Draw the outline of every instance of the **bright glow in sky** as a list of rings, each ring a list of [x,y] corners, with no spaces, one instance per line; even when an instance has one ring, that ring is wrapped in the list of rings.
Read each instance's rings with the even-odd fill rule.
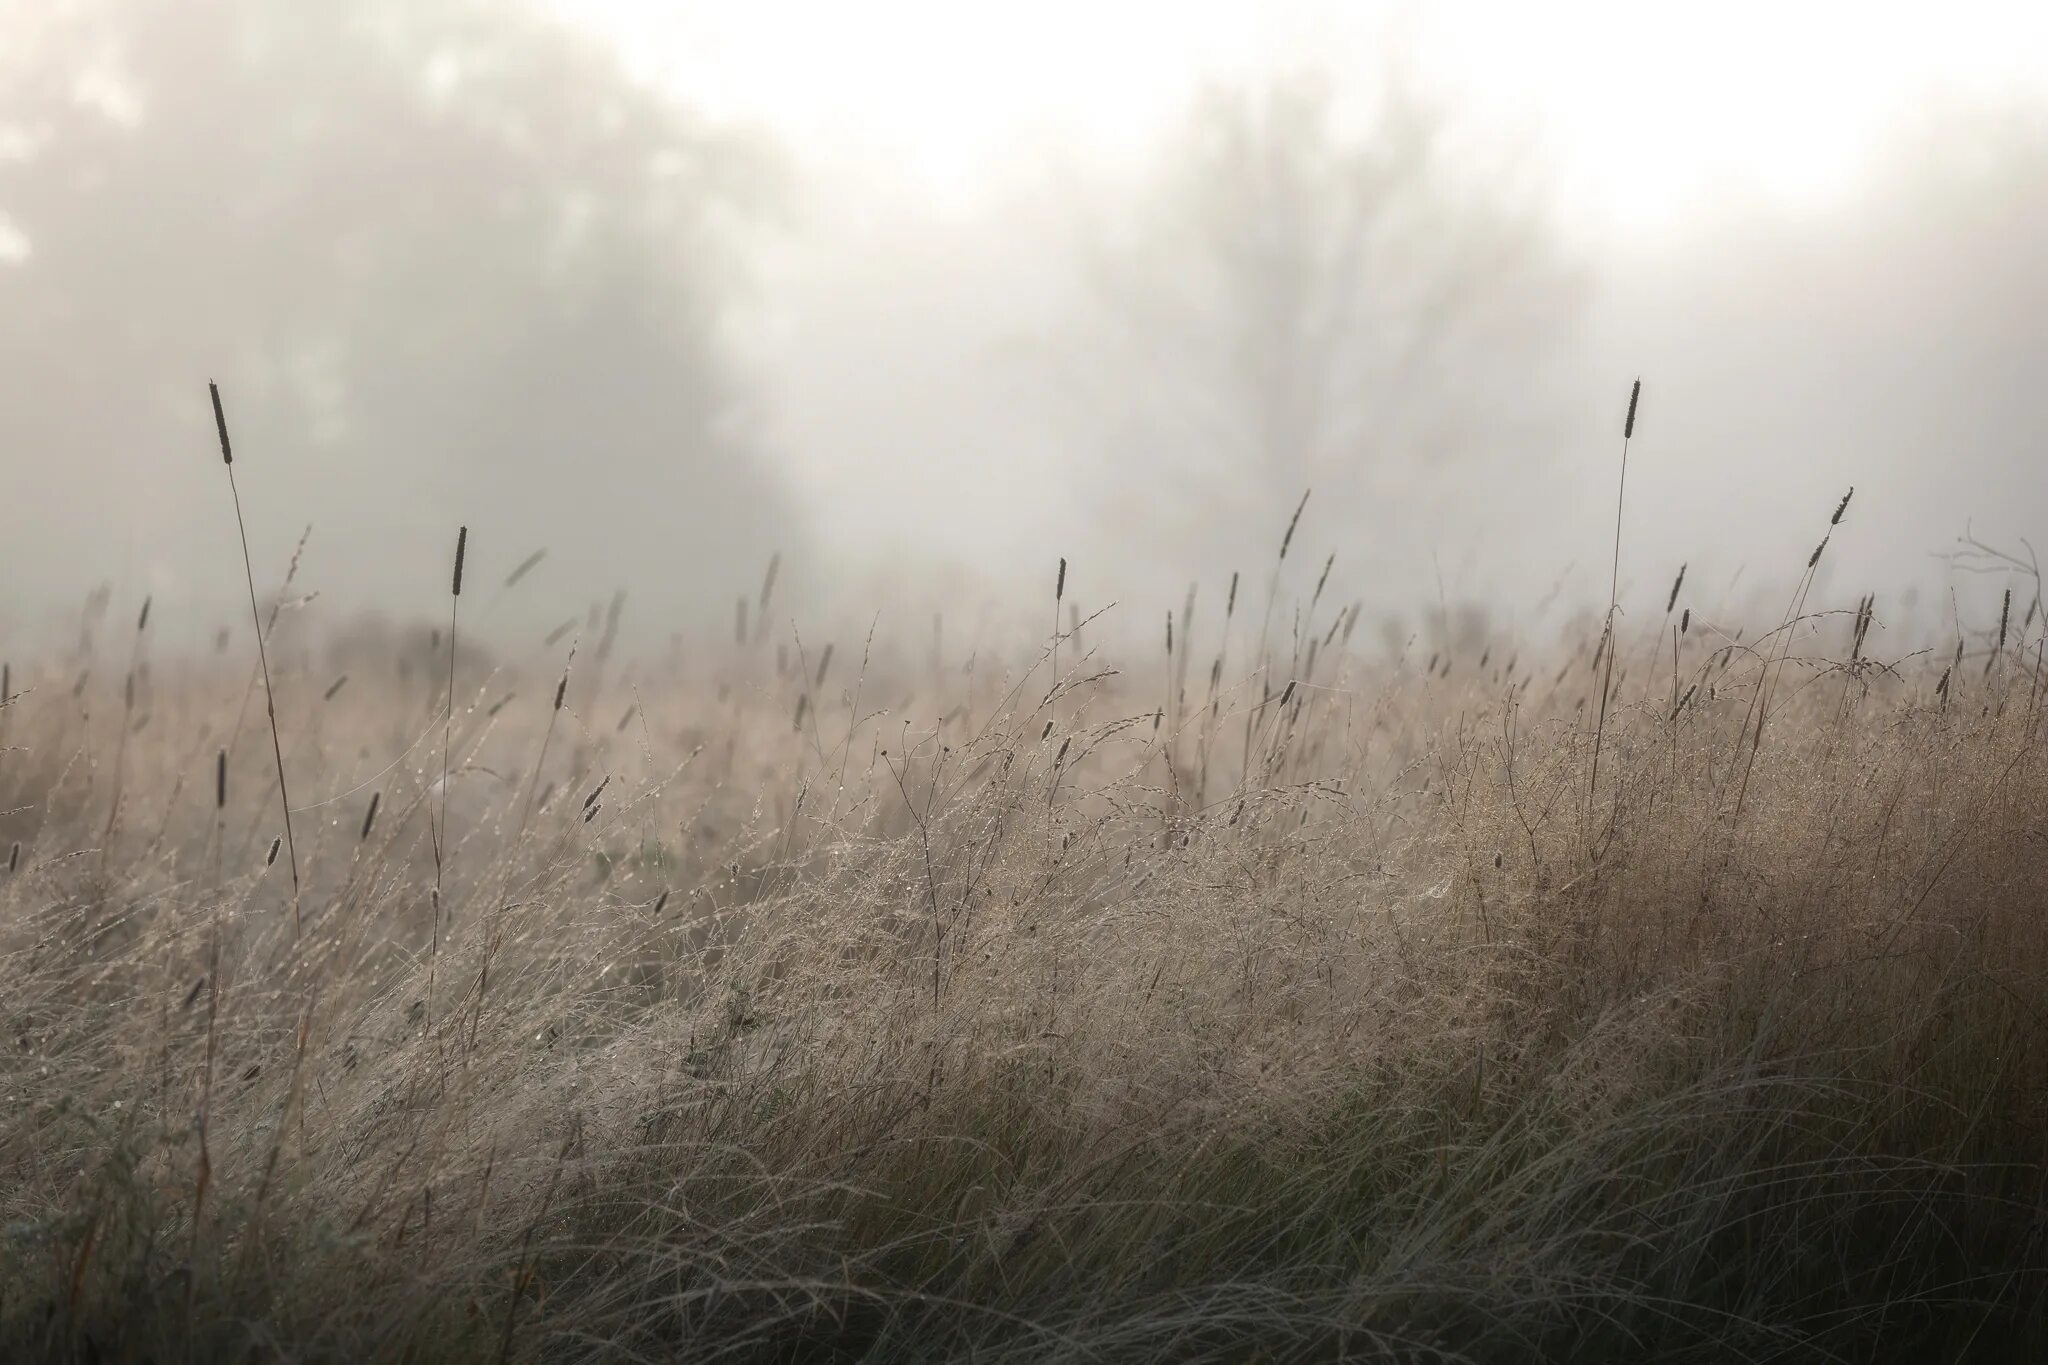
[[[1841,186],[1885,132],[1931,92],[2048,94],[2048,3],[2032,0],[1805,4],[1780,0],[1725,0],[1709,5],[1612,0],[1446,0],[1405,8],[1330,0],[1039,0],[999,4],[946,0],[555,0],[597,30],[618,38],[636,68],[712,111],[761,120],[808,154],[888,166],[940,200],[965,200],[994,184],[1035,146],[1057,143],[1113,158],[1134,151],[1169,119],[1204,75],[1312,62],[1369,73],[1392,34],[1400,34],[1421,69],[1482,121],[1537,138],[1550,150],[1570,204],[1622,230],[1668,224],[1716,193],[1755,193],[1793,201]]]

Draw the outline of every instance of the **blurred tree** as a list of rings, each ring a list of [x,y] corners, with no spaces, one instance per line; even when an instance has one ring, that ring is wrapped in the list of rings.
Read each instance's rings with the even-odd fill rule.
[[[1584,310],[1583,276],[1551,232],[1531,164],[1459,139],[1455,125],[1394,73],[1368,116],[1349,120],[1337,86],[1316,74],[1298,74],[1249,88],[1212,88],[1199,99],[1134,199],[1091,236],[1085,258],[1090,314],[1075,371],[1085,418],[1106,441],[1104,464],[1146,484],[1101,489],[1107,500],[1140,496],[1165,525],[1205,548],[1229,522],[1245,528],[1246,540],[1221,546],[1236,561],[1271,553],[1296,499],[1312,485],[1318,517],[1358,533],[1424,513],[1430,489],[1443,489],[1452,456],[1503,455],[1541,430],[1565,339]]]
[[[0,11],[0,344],[10,371],[0,436],[39,491],[46,520],[77,527],[135,497],[157,515],[191,513],[210,531],[219,492],[200,464],[211,439],[204,381],[221,379],[238,440],[304,508],[279,505],[264,526],[287,538],[311,516],[325,545],[405,549],[353,559],[348,583],[387,592],[400,565],[438,563],[457,518],[510,560],[545,542],[590,591],[651,584],[721,620],[730,600],[690,572],[722,558],[744,561],[734,581],[752,581],[761,556],[790,529],[787,501],[755,457],[722,335],[739,278],[739,233],[776,209],[776,158],[744,137],[708,127],[626,76],[608,51],[529,5],[468,0],[353,0],[347,4],[280,4],[267,0],[79,0]]]

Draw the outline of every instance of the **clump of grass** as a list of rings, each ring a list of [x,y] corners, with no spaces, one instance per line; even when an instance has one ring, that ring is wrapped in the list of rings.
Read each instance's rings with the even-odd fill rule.
[[[2048,1171],[2048,847],[2036,835],[2048,781],[2028,670],[2004,667],[1949,706],[1955,658],[1890,643],[1915,631],[1858,598],[1847,664],[1793,652],[1831,617],[1796,590],[1787,623],[1756,637],[1685,607],[1629,634],[1612,611],[1590,656],[1610,707],[1589,736],[1574,680],[1594,641],[1445,637],[1429,668],[1350,650],[1357,603],[1327,622],[1307,610],[1337,589],[1329,560],[1286,604],[1304,609],[1285,675],[1265,647],[1227,674],[1237,582],[1227,592],[1204,726],[1245,714],[1243,763],[1201,759],[1210,791],[1190,801],[1172,742],[1193,609],[1126,661],[1102,644],[1040,691],[1047,641],[1019,637],[983,678],[866,648],[841,737],[789,719],[818,717],[830,650],[770,681],[743,630],[725,655],[607,678],[596,669],[508,680],[549,707],[508,707],[465,736],[464,827],[489,855],[447,859],[456,614],[452,603],[440,795],[411,768],[361,770],[361,756],[432,731],[417,689],[354,659],[350,706],[318,709],[301,772],[333,793],[310,841],[303,931],[262,917],[259,869],[191,876],[227,813],[233,713],[206,664],[156,677],[147,704],[176,720],[134,740],[130,808],[163,807],[165,834],[112,845],[104,880],[57,851],[90,846],[103,810],[58,763],[9,765],[5,819],[35,811],[0,880],[0,963],[11,983],[0,1124],[0,1350],[15,1358],[649,1359],[818,1360],[2037,1358],[2048,1346]],[[69,699],[30,692],[5,708],[39,753],[120,742],[81,733]],[[421,922],[430,856],[450,908],[485,906],[474,933]],[[1793,682],[1837,668],[1856,680],[1857,701]],[[1753,819],[1722,818],[1739,762]],[[1598,763],[1602,821],[1575,819]]]

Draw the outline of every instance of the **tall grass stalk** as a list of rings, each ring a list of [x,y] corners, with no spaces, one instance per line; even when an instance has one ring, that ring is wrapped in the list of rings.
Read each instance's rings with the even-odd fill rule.
[[[276,713],[275,695],[268,663],[264,629],[254,587],[253,568],[234,469],[230,436],[217,383],[209,380],[209,390],[223,461],[229,481],[245,568],[245,576],[264,687],[267,714],[271,732],[293,889],[292,908],[295,935],[301,927],[301,886],[291,805]]]
[[[1614,637],[1615,619],[1618,608],[1618,576],[1621,547],[1628,455],[1640,397],[1641,382],[1638,378],[1633,382],[1625,419],[1618,485],[1614,545],[1610,587],[1610,602],[1606,612],[1602,642],[1606,670],[1603,674],[1588,786],[1588,816],[1597,791],[1600,762],[1612,689],[1614,657],[1617,652]]]

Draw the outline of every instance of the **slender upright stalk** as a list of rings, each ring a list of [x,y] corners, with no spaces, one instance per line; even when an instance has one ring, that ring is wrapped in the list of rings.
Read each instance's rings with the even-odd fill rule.
[[[1853,496],[1853,485],[1837,505],[1822,540],[1813,550],[1771,647],[1767,650],[1742,731],[1738,735],[1738,754],[1746,736],[1749,749],[1733,815],[1739,819],[1746,801],[1746,793],[1768,714],[1775,676],[1781,676],[1792,645],[1793,632],[1804,617],[1804,605],[1817,577],[1817,567]],[[1752,715],[1756,724],[1752,729],[1748,723]],[[1959,666],[1961,643],[1959,639],[1957,662]]]
[[[1270,675],[1268,671],[1268,649],[1271,621],[1285,560],[1312,489],[1305,489],[1288,523],[1281,542],[1275,570],[1269,585],[1269,592],[1260,630],[1254,666],[1262,680],[1262,700],[1247,713],[1244,741],[1243,775],[1248,778],[1251,765],[1255,721],[1261,718],[1270,695]]]
[[[555,693],[549,719],[532,776],[529,781],[529,789],[515,837],[522,836],[531,817],[551,737],[564,702],[567,686],[577,646],[573,643]]]
[[[218,751],[216,769],[216,826],[215,833],[216,883],[222,878],[225,834],[225,808],[227,769],[227,750],[223,747]]]
[[[467,525],[459,528],[453,571],[450,616],[446,707],[444,711],[443,774],[441,786],[441,809],[438,834],[435,841],[435,866],[436,878],[432,901],[433,916],[428,1009],[430,1021],[434,966],[437,962],[442,917],[443,871],[448,854],[449,836],[448,810],[452,717],[454,704],[458,611],[466,547]]]
[[[1625,423],[1617,501],[1616,528],[1610,591],[1610,601],[1603,634],[1605,669],[1602,680],[1599,713],[1589,783],[1588,803],[1589,811],[1597,786],[1598,769],[1610,696],[1615,652],[1614,621],[1618,604],[1618,571],[1621,542],[1628,451],[1635,421],[1641,386],[1639,377],[1633,383]]]
[[[227,470],[245,565],[245,572],[270,725],[293,884],[293,917],[295,934],[300,926],[300,880],[287,786],[277,722],[271,676],[268,669],[262,619],[257,603],[253,581],[253,570],[238,490],[233,472],[231,444],[217,383],[209,380],[209,390],[224,462]]]
[[[102,838],[101,863],[103,870],[109,865],[122,804],[125,772],[125,754],[128,738],[133,726],[138,671],[140,666],[142,644],[150,613],[152,598],[146,596],[139,615],[131,647],[131,657],[125,676],[123,710],[117,742],[112,785],[112,793],[107,822]]]
[[[1058,690],[1060,678],[1058,667],[1058,648],[1060,640],[1059,624],[1060,608],[1064,595],[1064,588],[1067,571],[1067,560],[1060,556],[1057,572],[1051,646],[1051,683],[1049,694],[1051,701],[1051,718],[1056,724],[1058,708]]]

